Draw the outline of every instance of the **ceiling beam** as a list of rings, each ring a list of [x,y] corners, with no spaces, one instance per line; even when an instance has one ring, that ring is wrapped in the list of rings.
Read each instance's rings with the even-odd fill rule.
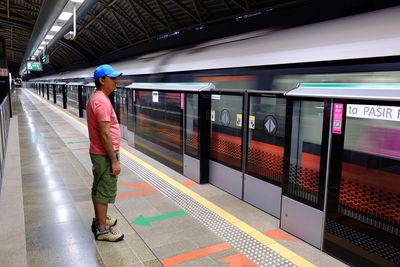
[[[202,23],[202,21],[201,17],[198,17],[191,12],[188,8],[181,3],[175,0],[169,0],[171,1],[181,9],[187,14],[195,20],[196,22],[201,23]]]
[[[108,33],[108,29],[109,30],[117,34],[118,35],[120,35],[120,33],[115,30],[106,23],[105,24],[101,18],[98,18],[97,21],[102,28],[107,38],[113,45],[113,47],[118,47],[118,43],[117,45],[115,38],[114,38]]]
[[[0,13],[0,23],[14,25],[12,26],[28,29],[26,30],[32,31],[34,26],[34,22],[28,20],[13,16],[7,17],[8,16]]]
[[[26,51],[25,50],[12,47],[6,46],[5,49],[6,51],[10,51],[22,54]]]
[[[146,35],[149,39],[149,32],[146,26],[146,22],[145,24],[142,18],[137,10],[137,9],[134,5],[131,0],[126,1],[128,2],[135,15],[138,19],[142,27],[142,29],[144,29]]]
[[[193,6],[194,4],[195,10],[196,12],[198,17],[199,17],[201,23],[203,23],[203,21],[199,7],[199,5],[197,0],[192,0]]]
[[[116,13],[114,10],[115,9],[110,9],[111,13],[121,29],[122,32],[124,37],[125,37],[125,39],[129,44],[130,40],[130,39],[126,31],[124,26],[122,24]]]
[[[157,5],[163,17],[165,22],[166,22],[168,31],[171,31],[172,29],[171,25],[168,20],[167,15],[165,12],[164,8],[161,5],[160,0],[156,0]]]
[[[118,8],[118,10],[116,10],[116,12],[118,15],[119,16],[125,20],[138,30],[144,35],[146,35],[146,31],[131,18],[124,9],[122,9],[118,4],[114,6]],[[135,36],[135,38],[139,39],[135,33],[133,32],[132,32]]]
[[[231,0],[232,2],[242,9],[246,11],[249,11],[246,7],[237,0]]]
[[[133,3],[134,3],[142,9],[147,13],[155,20],[161,24],[165,29],[168,29],[168,25],[167,27],[166,23],[159,19],[158,15],[157,15],[151,10],[142,4],[138,1],[133,1]],[[132,0],[128,0],[130,1]]]

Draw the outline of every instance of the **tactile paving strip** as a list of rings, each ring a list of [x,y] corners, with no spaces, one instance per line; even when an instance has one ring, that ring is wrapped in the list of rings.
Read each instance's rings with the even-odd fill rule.
[[[296,266],[288,260],[258,241],[253,238],[215,213],[205,207],[168,183],[142,166],[126,156],[122,154],[121,157],[121,163],[125,165],[139,176],[143,180],[151,184],[160,192],[175,202],[179,206],[217,235],[259,266]]]

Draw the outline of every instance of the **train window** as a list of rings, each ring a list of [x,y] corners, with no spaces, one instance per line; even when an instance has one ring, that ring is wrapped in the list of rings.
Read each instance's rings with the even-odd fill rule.
[[[197,82],[210,82],[214,84],[216,89],[219,90],[245,90],[243,89],[250,90],[256,90],[257,88],[257,83],[256,76],[215,76],[213,77],[199,77],[195,78],[196,83]]]
[[[285,124],[286,100],[283,98],[255,96],[250,96],[249,107],[249,136],[248,153],[246,167],[246,173],[277,185],[281,186],[283,173],[284,151]]]
[[[384,83],[400,83],[400,71],[387,71],[385,72],[356,72],[352,73],[310,74],[301,74],[279,75],[273,78],[272,86],[273,90],[280,91],[285,91],[290,90],[296,87],[300,83]]]

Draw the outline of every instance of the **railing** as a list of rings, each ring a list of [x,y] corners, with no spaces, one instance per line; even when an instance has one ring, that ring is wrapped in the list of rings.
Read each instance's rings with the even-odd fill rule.
[[[0,108],[0,169],[1,167],[0,176],[0,189],[1,187],[2,182],[4,167],[5,159],[7,146],[8,136],[10,121],[10,113],[9,96],[7,96],[1,101]]]

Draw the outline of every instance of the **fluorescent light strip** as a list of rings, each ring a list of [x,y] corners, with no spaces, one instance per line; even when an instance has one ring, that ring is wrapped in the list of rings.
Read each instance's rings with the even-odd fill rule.
[[[51,27],[53,28],[50,29],[50,31],[57,32],[63,27],[55,25]]]
[[[61,20],[65,21],[69,20],[69,19],[72,15],[72,13],[71,12],[67,12],[63,11],[60,15],[58,19]]]

